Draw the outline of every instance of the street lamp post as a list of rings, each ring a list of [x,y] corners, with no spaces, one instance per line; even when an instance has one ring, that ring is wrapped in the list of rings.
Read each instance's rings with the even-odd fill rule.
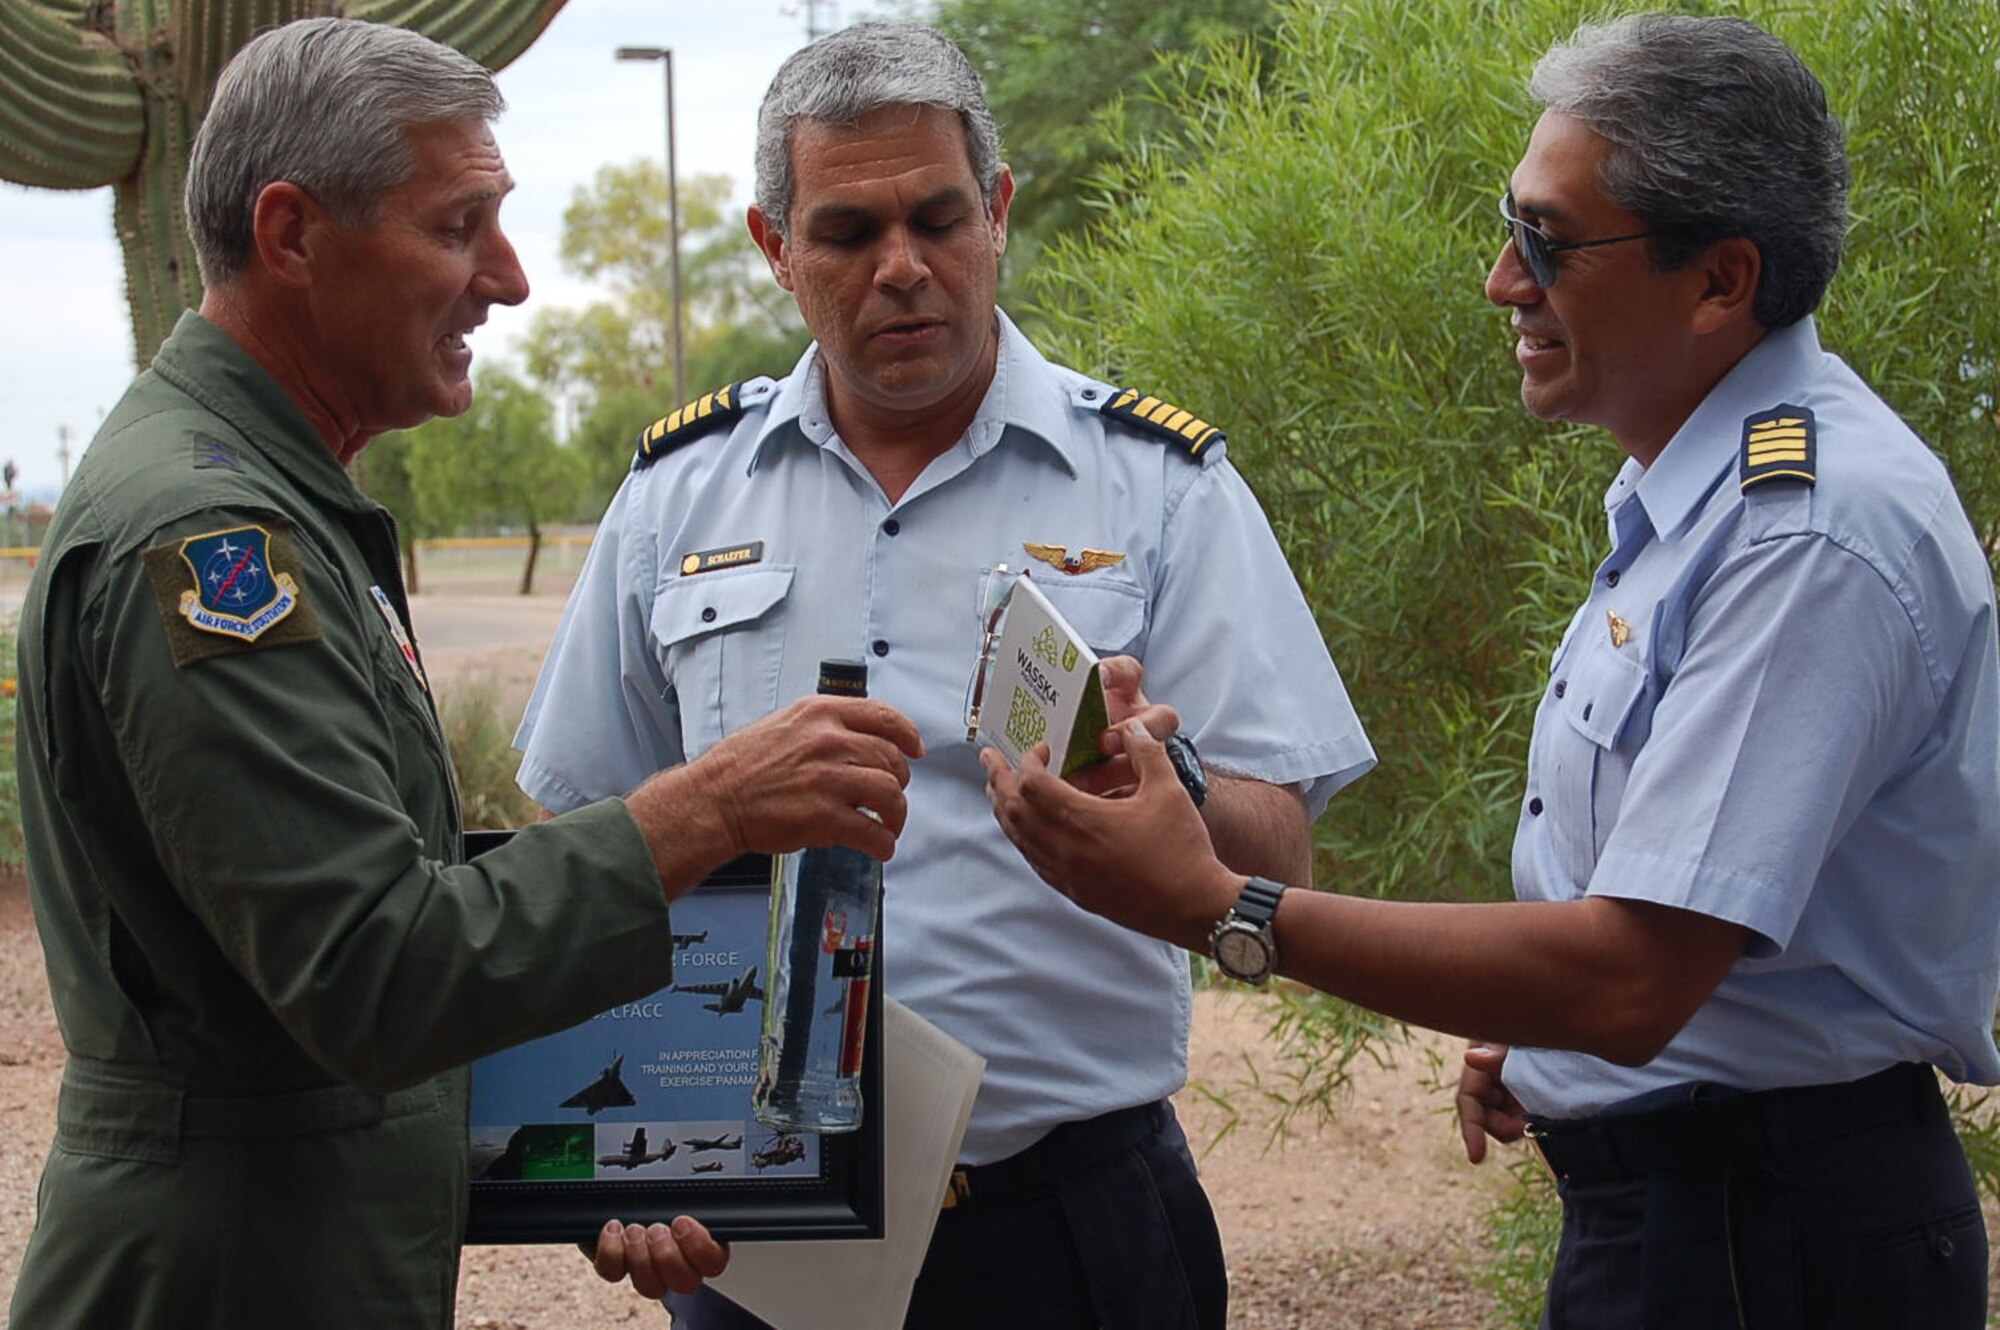
[[[682,291],[674,120],[674,74],[672,48],[624,46],[616,49],[616,59],[623,61],[662,61],[665,69],[665,111],[666,157],[670,229],[670,287],[672,311],[673,401],[677,406],[686,400],[684,374]]]

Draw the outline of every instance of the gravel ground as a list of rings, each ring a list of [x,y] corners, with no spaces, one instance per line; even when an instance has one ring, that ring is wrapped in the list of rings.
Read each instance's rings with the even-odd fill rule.
[[[1269,1119],[1256,1095],[1236,1090],[1232,1100],[1248,1109],[1243,1123],[1205,1153],[1201,1164],[1217,1206],[1234,1284],[1232,1324],[1245,1330],[1388,1330],[1483,1326],[1488,1302],[1477,1282],[1476,1234],[1488,1191],[1503,1178],[1490,1166],[1477,1172],[1454,1160],[1455,1136],[1439,1111],[1440,1097],[1420,1091],[1422,1059],[1412,1053],[1399,1068],[1365,1070],[1338,1129],[1295,1132],[1267,1148]],[[35,1186],[50,1133],[63,1058],[21,879],[0,876],[0,1306],[10,1294],[33,1215]],[[480,1247],[467,1250],[459,1289],[459,1325],[467,1330],[557,1330],[634,1323],[665,1327],[665,1315],[624,1288],[600,1283],[573,1249],[561,1247]],[[1262,1048],[1256,1000],[1205,992],[1198,1001],[1192,1055],[1195,1078],[1219,1090],[1240,1085]],[[1178,1106],[1198,1151],[1220,1131],[1225,1114],[1206,1098],[1187,1091]]]
[[[1192,1080],[1228,1098],[1244,1116],[1235,1130],[1222,1135],[1227,1116],[1210,1097],[1190,1089],[1176,1100],[1218,1212],[1232,1279],[1232,1326],[1240,1330],[1471,1330],[1490,1324],[1491,1304],[1479,1275],[1483,1260],[1481,1218],[1506,1180],[1502,1158],[1476,1170],[1464,1164],[1442,1092],[1427,1087],[1427,1049],[1454,1057],[1456,1042],[1426,1036],[1389,1066],[1362,1065],[1335,1126],[1298,1126],[1272,1140],[1272,1109],[1251,1080],[1276,1074],[1256,996],[1205,992],[1198,997],[1191,1048]],[[35,1184],[50,1135],[63,1054],[49,1006],[41,960],[19,875],[0,875],[0,1306],[11,1293],[23,1245],[33,1222]],[[466,1250],[457,1302],[463,1330],[572,1330],[629,1323],[665,1327],[664,1314],[623,1287],[601,1284],[572,1247],[481,1247]],[[442,689],[473,673],[492,673],[504,694],[525,696],[540,652],[512,646],[500,651],[442,649],[431,654],[431,671]]]

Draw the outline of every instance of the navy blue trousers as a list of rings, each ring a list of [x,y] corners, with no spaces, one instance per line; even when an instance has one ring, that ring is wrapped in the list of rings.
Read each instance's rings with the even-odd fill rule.
[[[1007,1160],[994,1168],[1011,1173],[1004,1186],[986,1186],[975,1169],[968,1199],[941,1213],[905,1319],[907,1330],[1226,1330],[1227,1282],[1218,1229],[1186,1142],[1168,1104],[1139,1110],[1150,1115],[1140,1139],[1084,1162],[1039,1145],[1023,1153],[1051,1166],[1016,1171]],[[668,1295],[675,1330],[771,1330],[765,1323],[710,1289],[691,1295]]]
[[[1563,1184],[1562,1233],[1542,1322],[1546,1330],[1977,1330],[1985,1324],[1988,1239],[1972,1178],[1943,1104],[1933,1089],[1922,1109],[1907,1119],[1834,1138],[1777,1147],[1719,1165],[1720,1177],[1695,1181],[1672,1169],[1635,1179]]]

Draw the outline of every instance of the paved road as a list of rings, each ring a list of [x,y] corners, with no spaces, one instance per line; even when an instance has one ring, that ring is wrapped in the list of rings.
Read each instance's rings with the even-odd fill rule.
[[[516,646],[545,647],[553,636],[565,602],[564,595],[521,596],[512,594],[461,595],[428,593],[411,597],[411,616],[426,657],[440,657]]]
[[[412,617],[426,655],[449,656],[513,647],[545,648],[553,636],[566,598],[566,588],[560,592],[525,596],[497,593],[482,594],[436,593],[411,597]],[[12,616],[18,612],[26,587],[25,580],[0,581],[0,615]]]

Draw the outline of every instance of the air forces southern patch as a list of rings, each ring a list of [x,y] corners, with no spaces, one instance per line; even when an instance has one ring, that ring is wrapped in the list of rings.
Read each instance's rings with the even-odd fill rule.
[[[1791,481],[1810,486],[1816,482],[1816,424],[1812,410],[1784,403],[1771,409],[1748,416],[1744,421],[1739,471],[1740,490],[1747,492],[1751,487],[1771,481]]]
[[[1210,445],[1227,439],[1223,431],[1183,409],[1134,389],[1127,388],[1119,391],[1099,409],[1104,415],[1121,420],[1144,431],[1161,436],[1185,449],[1189,455],[1198,459]]]
[[[285,530],[250,525],[194,536],[146,550],[143,556],[177,667],[213,656],[319,638],[319,625],[296,578],[297,559]]]

